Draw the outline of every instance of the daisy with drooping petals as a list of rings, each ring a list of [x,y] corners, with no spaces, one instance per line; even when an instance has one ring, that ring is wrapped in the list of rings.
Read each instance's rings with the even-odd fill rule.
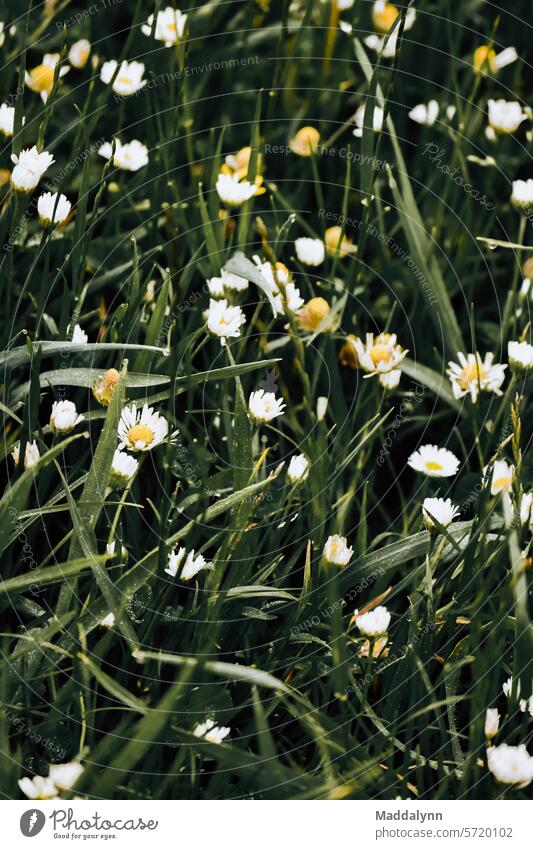
[[[53,224],[61,224],[65,223],[70,213],[71,205],[65,195],[56,193],[47,192],[40,196],[37,203],[39,218],[43,227],[49,227]]]
[[[26,193],[32,191],[38,184],[41,178],[45,172],[50,166],[55,161],[53,155],[45,151],[39,152],[35,145],[31,148],[22,150],[19,155],[11,154],[11,160],[15,165],[11,175],[11,181],[15,190]]]
[[[127,448],[132,451],[148,451],[165,441],[168,435],[168,424],[165,418],[145,404],[139,413],[135,404],[123,408],[118,427],[119,449]]]
[[[292,485],[302,483],[307,479],[309,473],[309,462],[305,455],[302,454],[296,455],[291,458],[287,471],[287,478]]]
[[[68,433],[80,423],[84,418],[83,414],[78,414],[74,403],[67,400],[61,400],[53,403],[50,419],[50,426],[53,432],[57,434],[62,433]]]
[[[35,440],[31,442],[27,442],[25,447],[24,468],[26,470],[34,466],[40,460],[40,452]],[[20,458],[20,444],[18,441],[13,447],[11,453],[15,466],[18,466]]]
[[[397,342],[397,334],[382,333],[374,337],[374,333],[367,333],[365,344],[357,336],[353,342],[358,364],[366,372],[365,377],[384,374],[398,369],[399,365],[408,353],[408,349],[403,349]]]
[[[179,575],[180,580],[186,581],[190,580],[194,577],[202,570],[212,570],[213,566],[207,563],[202,555],[196,555],[193,549],[187,554],[186,549],[182,547],[170,553],[165,573],[173,577],[177,576],[180,565],[185,557],[185,561]]]
[[[118,72],[115,77],[118,65],[117,60],[111,60],[103,63],[100,73],[100,78],[103,83],[110,84],[115,76],[112,86],[113,91],[118,95],[125,97],[133,95],[142,89],[147,84],[143,77],[145,68],[144,64],[136,61],[129,62],[125,60],[121,62]]]
[[[253,260],[261,272],[265,285],[271,294],[274,303],[273,308],[274,316],[285,314],[285,308],[280,289],[281,287],[284,292],[286,307],[290,312],[296,312],[304,303],[300,295],[299,290],[290,279],[289,271],[283,263],[277,262],[274,267],[270,262],[261,260],[259,256],[254,255]]]
[[[531,207],[533,204],[533,179],[529,178],[528,180],[517,180],[512,182],[512,188],[511,203],[519,210],[529,215]]]
[[[518,746],[512,746],[505,744],[497,746],[491,746],[487,748],[487,764],[490,771],[498,782],[512,786],[516,789],[521,789],[527,786],[533,779],[533,757],[529,755],[525,743]]]
[[[260,424],[270,422],[275,418],[283,414],[285,408],[285,404],[282,399],[278,399],[273,392],[266,392],[262,389],[258,389],[250,394],[248,406],[249,415],[253,422]]]
[[[494,140],[497,135],[510,134],[515,132],[523,121],[528,117],[523,111],[520,103],[514,101],[510,102],[503,99],[496,100],[488,99],[488,126],[486,130],[486,134],[489,139]]]
[[[526,342],[510,341],[508,344],[508,358],[511,369],[518,371],[524,371],[532,367],[533,367],[533,346]]]
[[[346,537],[335,534],[329,536],[324,546],[323,553],[324,561],[328,564],[343,567],[348,565],[353,553],[353,548],[348,546]]]
[[[460,512],[460,508],[452,504],[451,499],[433,498],[429,497],[424,499],[422,510],[424,524],[429,531],[435,528],[435,520],[442,526],[446,528],[451,524],[456,516]]]
[[[479,352],[465,354],[458,352],[459,365],[451,360],[447,372],[451,382],[454,398],[459,399],[469,394],[473,403],[477,401],[479,391],[492,392],[497,395],[502,395],[501,386],[504,382],[506,365],[497,363],[493,364],[494,355],[488,352],[482,362]]]
[[[81,69],[84,68],[88,61],[91,50],[91,43],[86,39],[80,39],[72,45],[69,51],[69,61],[72,66],[77,69]]]
[[[178,43],[183,36],[187,19],[187,15],[174,8],[168,6],[164,9],[159,11],[157,17],[153,36],[155,40],[164,42],[165,47],[169,48]],[[147,36],[152,36],[154,17],[152,13],[148,18],[146,23],[142,25],[141,30]]]
[[[42,63],[28,72],[25,72],[25,84],[34,92],[39,93],[45,104],[52,91],[56,67],[60,59],[60,54],[45,54]],[[59,77],[62,77],[70,71],[68,67],[63,66],[60,70]]]
[[[194,736],[204,739],[212,743],[219,744],[231,733],[231,727],[216,726],[214,721],[208,718],[205,722],[197,724],[193,731]]]
[[[516,61],[518,57],[517,51],[514,47],[506,48],[498,54],[493,48],[488,45],[482,45],[474,51],[473,67],[477,74],[480,72],[485,73],[488,71],[495,74],[500,70]]]
[[[417,471],[425,474],[430,477],[449,477],[456,474],[460,465],[460,461],[452,452],[445,448],[441,448],[435,445],[428,444],[422,446],[410,455],[407,462],[410,467]]]
[[[325,255],[325,246],[323,240],[306,237],[300,237],[295,240],[295,247],[297,258],[302,264],[314,267],[318,266],[324,261]]]
[[[128,485],[138,469],[138,461],[133,457],[118,449],[116,449],[113,456],[111,470],[110,485],[118,489],[124,488]]]
[[[510,465],[504,460],[496,460],[493,467],[490,491],[493,496],[503,492],[508,492],[511,487],[515,469],[514,465]],[[484,473],[488,472],[488,467],[485,467]]]
[[[207,313],[207,327],[210,333],[219,337],[222,345],[225,345],[227,338],[235,338],[241,335],[241,326],[246,323],[245,315],[239,306],[229,306],[226,299],[219,300],[211,299]]]
[[[370,637],[378,637],[383,635],[387,632],[391,619],[391,615],[385,606],[377,606],[376,608],[360,615],[355,616],[355,624],[363,636]]]
[[[113,156],[113,164],[116,168],[133,172],[137,171],[148,164],[148,148],[138,140],[133,140],[128,143],[122,144],[117,137],[115,140],[115,150],[113,155],[113,147],[112,142],[105,142],[98,150],[99,155],[109,160]]]

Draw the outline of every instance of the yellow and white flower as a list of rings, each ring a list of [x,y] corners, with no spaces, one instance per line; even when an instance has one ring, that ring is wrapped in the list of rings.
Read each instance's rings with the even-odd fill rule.
[[[69,51],[69,61],[72,66],[77,69],[81,69],[85,67],[89,58],[91,50],[91,43],[86,39],[80,39],[72,45]]]
[[[165,47],[169,48],[178,43],[183,36],[187,19],[187,15],[174,8],[167,6],[166,8],[159,11],[157,17],[153,36],[155,40],[164,42]],[[152,13],[148,18],[146,23],[142,25],[141,30],[147,36],[152,36],[154,17]]]
[[[149,160],[148,155],[148,148],[138,140],[132,140],[131,142],[122,144],[118,138],[115,141],[115,151],[113,155],[113,146],[111,142],[105,142],[98,150],[99,155],[109,160],[113,156],[113,165],[118,169],[134,172],[147,165]]]
[[[527,115],[523,111],[521,105],[516,101],[507,101],[503,99],[496,100],[488,99],[488,126],[486,130],[486,137],[493,141],[497,135],[510,134],[516,132],[522,122],[527,119]]]
[[[42,63],[31,70],[25,72],[25,84],[33,91],[40,94],[42,101],[46,102],[52,91],[56,67],[60,59],[60,54],[57,53],[53,54],[45,54]],[[69,70],[68,66],[64,66],[60,69],[59,76],[60,78],[67,74]]]
[[[353,548],[348,546],[346,537],[335,534],[329,536],[324,546],[323,553],[324,560],[327,564],[344,567],[349,563],[353,553]]]
[[[433,99],[426,104],[419,104],[409,111],[409,118],[415,122],[421,125],[430,127],[434,125],[438,117],[439,111],[439,103]]]
[[[36,776],[32,779],[25,777],[19,780],[18,784],[23,793],[30,799],[35,800],[40,800],[53,799],[57,798],[60,791],[70,790],[82,774],[84,768],[77,762],[70,762],[63,764],[50,765],[48,777]]]
[[[204,739],[212,743],[219,744],[231,733],[231,727],[216,726],[214,721],[208,718],[205,722],[197,724],[193,731],[193,733],[196,737]]]
[[[71,204],[68,200],[65,195],[56,193],[47,192],[43,194],[38,198],[37,207],[39,218],[43,227],[48,227],[54,224],[63,224],[67,220],[71,210]]]
[[[248,408],[250,418],[258,424],[271,422],[275,418],[283,414],[285,408],[285,404],[282,399],[278,399],[273,392],[265,392],[262,388],[251,393],[249,397]]]
[[[300,237],[295,240],[295,249],[298,260],[303,264],[309,266],[316,267],[323,263],[325,256],[325,246],[323,240],[306,237]]]
[[[25,447],[24,466],[26,470],[34,466],[40,460],[40,453],[36,441],[34,440],[31,442],[27,442]],[[15,466],[18,467],[20,456],[20,444],[18,441],[13,447],[11,453]]]
[[[38,184],[43,175],[50,166],[55,161],[53,155],[45,151],[39,152],[35,145],[31,148],[22,150],[19,155],[11,154],[11,160],[15,165],[11,175],[11,181],[15,190],[25,193],[31,192]]]
[[[311,126],[305,126],[299,130],[291,140],[289,145],[293,153],[302,157],[307,157],[311,156],[317,151],[320,140],[320,135],[317,129]]]
[[[287,478],[292,485],[302,483],[307,479],[309,472],[309,462],[304,454],[292,456],[287,471]]]
[[[144,64],[136,61],[129,62],[125,60],[121,64],[117,74],[112,85],[112,90],[118,95],[125,97],[130,96],[138,92],[147,84],[143,77],[145,68]],[[110,60],[103,63],[100,73],[100,78],[103,83],[110,84],[117,70],[118,64],[116,60]]]
[[[487,709],[486,713],[484,730],[486,739],[489,740],[493,739],[497,734],[499,730],[500,718],[500,714],[496,707],[492,709]]]
[[[230,173],[236,173],[240,179],[241,179],[247,176],[251,155],[251,146],[246,146],[238,151],[234,154],[229,154],[225,156],[225,165],[229,172]]]
[[[399,31],[398,25],[387,41],[386,36],[397,19],[399,12],[396,6],[383,0],[376,0],[373,5],[371,14],[373,27],[380,35],[372,34],[363,39],[366,46],[383,56],[383,58],[390,59],[394,57],[396,51]],[[404,30],[407,31],[412,27],[416,19],[416,12],[414,8],[410,7],[407,12],[405,17]]]
[[[512,484],[515,469],[513,465],[508,464],[505,460],[496,460],[493,467],[490,491],[492,495],[509,492]],[[486,467],[484,471],[486,473],[489,467]]]
[[[509,363],[512,369],[518,371],[523,371],[533,367],[533,346],[526,342],[510,341],[508,344],[508,357]]]
[[[53,432],[57,434],[62,433],[67,433],[77,426],[84,418],[83,414],[78,414],[74,403],[67,400],[61,400],[53,403],[50,419],[50,426]]]
[[[503,744],[487,748],[487,764],[490,771],[496,779],[501,783],[513,786],[516,789],[521,789],[527,786],[533,779],[533,758],[529,754],[525,745],[513,746]]]
[[[451,499],[435,498],[429,497],[424,499],[422,510],[424,524],[428,530],[435,528],[435,520],[442,526],[446,528],[451,524],[456,516],[460,511],[459,507],[452,504]]]
[[[382,373],[378,375],[378,380],[380,384],[384,389],[388,391],[392,391],[398,387],[401,377],[402,373],[400,369],[394,369],[389,372]]]
[[[459,365],[451,360],[447,372],[451,382],[453,394],[455,398],[459,399],[469,394],[473,403],[477,401],[479,391],[492,392],[497,395],[502,395],[501,386],[505,379],[505,370],[508,366],[498,363],[493,364],[494,355],[488,352],[482,362],[479,352],[465,354],[458,352]]]
[[[138,462],[135,458],[120,450],[116,449],[114,453],[111,468],[110,484],[116,488],[123,488],[127,486],[137,471],[138,467]]]
[[[482,45],[475,50],[473,62],[474,70],[478,73],[485,73],[489,71],[494,74],[505,67],[515,62],[519,58],[515,47],[506,48],[498,54],[493,48],[488,45]]]
[[[246,180],[240,180],[238,174],[233,174],[219,173],[216,185],[216,190],[223,203],[229,208],[235,208],[240,206],[258,193],[259,186]]]
[[[529,178],[528,180],[519,180],[513,181],[512,186],[511,202],[516,208],[529,214],[530,209],[533,204],[533,179]]]
[[[391,620],[391,615],[385,606],[377,606],[376,608],[360,615],[355,615],[355,623],[357,627],[362,635],[371,638],[378,637],[386,634]]]
[[[285,312],[283,300],[279,287],[283,288],[287,309],[291,312],[295,312],[302,306],[304,302],[300,295],[299,290],[290,279],[288,269],[283,264],[278,262],[274,268],[270,262],[261,260],[259,256],[254,255],[253,260],[261,272],[265,284],[272,296],[274,304],[274,316],[281,315]]]
[[[374,333],[367,333],[365,344],[357,336],[353,342],[359,367],[366,371],[365,378],[371,377],[375,375],[382,375],[397,370],[399,365],[408,353],[408,349],[403,349],[397,342],[397,334],[382,333],[374,337]]]
[[[356,137],[361,138],[363,134],[363,130],[365,114],[366,103],[362,103],[355,112],[354,117],[354,121],[356,126],[352,134]],[[375,104],[372,119],[373,132],[380,132],[383,126],[384,110]]]
[[[357,249],[349,238],[342,231],[342,227],[338,225],[334,225],[326,230],[324,237],[325,244],[327,252],[331,255],[338,254],[340,258],[344,258],[356,253]]]
[[[227,338],[235,338],[241,335],[241,326],[246,323],[246,318],[243,312],[239,306],[228,306],[227,299],[216,300],[211,298],[207,315],[206,324],[210,333],[220,338],[221,344],[225,345]]]
[[[127,448],[132,451],[148,451],[165,441],[168,435],[168,424],[165,418],[144,403],[141,411],[134,405],[123,407],[118,427],[119,449]]]
[[[460,461],[452,452],[445,448],[441,448],[435,445],[428,444],[422,446],[410,455],[408,459],[408,465],[416,471],[420,472],[430,477],[450,477],[456,474],[460,465]]]

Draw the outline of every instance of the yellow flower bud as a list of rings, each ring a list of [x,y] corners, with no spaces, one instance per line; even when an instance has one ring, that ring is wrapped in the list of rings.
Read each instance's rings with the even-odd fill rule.
[[[304,157],[309,157],[317,150],[320,139],[320,133],[313,127],[307,126],[300,129],[291,141],[290,146],[293,152],[298,155]]]

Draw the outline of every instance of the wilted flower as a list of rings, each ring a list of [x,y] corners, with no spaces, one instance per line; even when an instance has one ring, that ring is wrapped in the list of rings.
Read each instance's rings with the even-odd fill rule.
[[[305,126],[297,132],[290,142],[290,147],[294,154],[304,157],[308,157],[315,153],[318,147],[320,139],[320,135],[317,129],[311,126]]]
[[[330,307],[327,301],[321,297],[315,297],[309,301],[297,312],[297,316],[300,327],[306,331],[312,332],[316,331],[327,318],[330,312]],[[333,324],[330,320],[322,329],[323,333],[333,328]]]
[[[327,564],[343,567],[349,563],[353,553],[353,548],[348,547],[346,538],[337,534],[329,536],[324,546],[323,553],[323,558]]]
[[[487,709],[486,713],[485,724],[485,737],[489,740],[496,736],[499,730],[500,715],[497,709],[493,708],[494,709]]]
[[[61,400],[53,403],[50,419],[50,426],[53,432],[57,434],[62,433],[66,433],[70,431],[85,418],[82,414],[78,414],[74,403],[67,400]]]
[[[169,6],[158,12],[155,26],[154,39],[165,43],[165,47],[169,48],[176,44],[182,39],[187,19],[187,15],[182,13],[178,10]],[[148,36],[152,35],[154,17],[152,13],[148,18],[146,23],[141,26],[142,33]]]
[[[285,405],[282,399],[277,399],[273,392],[265,392],[262,388],[251,393],[249,399],[249,415],[252,420],[257,423],[268,423],[278,416],[283,414]]]
[[[493,496],[502,492],[508,492],[511,487],[515,469],[514,466],[509,464],[503,460],[496,460],[493,467],[491,485],[490,491]]]
[[[135,404],[123,408],[118,427],[119,444],[118,448],[121,449],[125,447],[133,451],[149,451],[166,440],[168,433],[168,424],[165,418],[145,404],[139,413]]]
[[[518,371],[527,370],[533,366],[533,346],[526,342],[510,341],[508,344],[508,355],[509,363],[512,369]]]
[[[145,68],[144,64],[136,61],[128,62],[124,60],[121,64],[112,86],[113,91],[120,96],[129,96],[134,94],[142,89],[146,85],[146,81],[142,79]],[[103,83],[110,84],[117,70],[118,64],[116,60],[111,60],[103,63],[100,73],[100,78]]]
[[[65,223],[70,213],[71,205],[65,195],[56,193],[47,192],[40,196],[37,203],[37,207],[40,220],[43,227],[48,227],[54,224],[61,224]]]
[[[314,267],[318,266],[324,261],[325,255],[325,246],[323,240],[306,237],[300,237],[295,240],[295,247],[297,258],[302,264]]]
[[[391,615],[385,606],[377,606],[375,609],[355,617],[355,622],[357,627],[363,636],[370,637],[377,637],[381,636],[387,632],[391,619]]]
[[[291,484],[296,484],[304,482],[307,478],[309,473],[309,462],[305,455],[301,454],[292,457],[289,464],[287,472],[287,478]]]
[[[111,470],[110,485],[116,488],[123,488],[128,485],[136,472],[138,467],[138,461],[133,457],[118,449],[116,449],[113,456]]]
[[[31,442],[27,442],[25,447],[24,466],[26,470],[35,465],[40,460],[40,453],[36,441],[34,440]],[[11,453],[15,466],[18,467],[20,456],[20,444],[18,441],[13,447]]]
[[[450,499],[434,498],[429,497],[424,499],[422,511],[424,523],[427,529],[433,529],[435,526],[434,520],[438,521],[440,525],[446,528],[451,524],[456,516],[460,511],[459,507],[453,505]]]
[[[219,337],[222,345],[226,343],[226,338],[235,338],[241,335],[241,326],[246,323],[245,315],[239,306],[228,306],[227,299],[217,300],[211,299],[207,315],[207,327],[210,333]]]
[[[374,337],[374,333],[367,333],[365,344],[357,336],[353,342],[358,364],[366,373],[365,377],[387,373],[397,369],[399,365],[408,353],[408,349],[403,349],[397,342],[397,334],[382,333]]]
[[[52,91],[56,67],[60,59],[60,54],[45,54],[42,63],[28,72],[25,72],[25,84],[33,91],[40,94],[43,102],[46,102]],[[69,67],[63,66],[60,70],[59,77],[61,77],[68,73]]]
[[[514,206],[521,211],[528,213],[530,208],[533,203],[533,179],[525,180],[517,180],[512,182],[512,190],[511,201]]]
[[[508,65],[513,63],[519,57],[514,47],[506,48],[498,54],[493,48],[488,45],[482,45],[475,50],[473,62],[474,70],[479,73],[480,72],[486,73],[487,70],[494,74]]]
[[[353,245],[351,241],[342,231],[342,227],[338,225],[334,225],[326,230],[324,238],[326,249],[330,255],[338,254],[342,259],[356,252],[357,248]]]
[[[459,364],[450,360],[447,372],[451,382],[453,394],[455,398],[459,399],[469,394],[473,403],[477,401],[479,391],[492,392],[498,395],[502,394],[500,387],[504,383],[506,365],[497,363],[493,364],[494,357],[492,353],[487,353],[483,361],[478,352],[465,355],[458,351]]]
[[[460,464],[459,460],[452,452],[445,448],[440,448],[435,445],[428,444],[422,446],[410,455],[408,459],[408,465],[416,471],[421,472],[430,477],[449,477],[456,474]]]
[[[258,187],[257,183],[252,183],[246,180],[240,180],[238,174],[233,174],[219,173],[217,180],[216,187],[217,192],[220,198],[225,205],[230,208],[238,207],[258,193]]]
[[[409,111],[409,118],[420,125],[429,126],[433,126],[437,119],[439,112],[439,105],[437,101],[433,99],[426,104],[419,104]]]
[[[93,383],[92,389],[93,395],[98,402],[104,406],[108,406],[110,402],[120,378],[119,372],[114,367],[106,371],[104,375]]]
[[[533,758],[528,753],[525,745],[513,746],[502,744],[501,745],[487,748],[487,762],[489,770],[499,782],[513,786],[517,789],[521,789],[527,786],[533,778]]]
[[[496,100],[488,99],[488,121],[489,125],[486,133],[489,138],[493,138],[498,134],[507,134],[516,132],[520,125],[527,117],[519,103],[515,101],[510,102],[503,99]]]
[[[14,189],[25,193],[32,191],[38,184],[41,178],[45,172],[55,160],[53,156],[45,151],[39,153],[37,146],[31,148],[22,150],[19,155],[12,154],[11,159],[15,166],[11,175],[11,179]]]
[[[122,144],[118,138],[115,141],[115,151],[113,155],[113,147],[111,142],[105,142],[99,149],[98,154],[108,160],[113,156],[113,161],[113,165],[117,168],[133,172],[138,170],[148,164],[148,148],[138,140],[133,140],[128,143]]]
[[[193,731],[193,733],[196,737],[204,739],[212,743],[219,744],[231,733],[231,727],[216,726],[214,721],[208,718],[205,722],[197,724]]]
[[[358,363],[355,342],[357,338],[354,334],[350,334],[346,337],[346,341],[340,349],[338,358],[341,366],[352,368],[354,370],[358,368]]]
[[[86,64],[89,58],[91,50],[91,43],[86,39],[80,39],[72,45],[69,51],[69,61],[72,66],[77,69],[82,69]]]

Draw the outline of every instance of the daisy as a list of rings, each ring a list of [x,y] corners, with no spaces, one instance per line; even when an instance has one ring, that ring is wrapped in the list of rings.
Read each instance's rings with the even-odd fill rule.
[[[115,367],[107,370],[101,378],[99,378],[93,383],[92,390],[93,395],[98,402],[104,406],[108,406],[112,398],[120,377],[119,373]]]
[[[56,193],[47,192],[41,195],[38,200],[37,207],[40,220],[43,227],[48,227],[54,224],[64,224],[69,216],[71,208],[71,204],[68,200],[65,195]]]
[[[320,297],[316,297],[307,302],[302,308],[298,310],[297,316],[300,327],[304,330],[310,332],[315,332],[328,317],[330,310],[330,306],[324,298]],[[330,320],[322,329],[322,333],[333,329],[333,324]]]
[[[435,524],[434,520],[438,521],[440,525],[446,528],[451,524],[456,516],[460,512],[460,508],[452,504],[451,499],[433,498],[425,498],[423,504],[422,511],[424,524],[429,531],[435,528]]]
[[[497,135],[514,133],[527,116],[523,111],[521,105],[516,101],[509,102],[503,99],[496,100],[488,99],[488,127],[486,131],[487,138],[494,139]]]
[[[499,730],[500,718],[500,714],[496,707],[492,709],[487,709],[486,713],[484,730],[486,739],[489,740],[496,736]]]
[[[324,261],[325,255],[325,246],[323,240],[306,237],[300,237],[295,240],[295,247],[297,258],[302,264],[314,267],[318,266]]]
[[[533,492],[529,492],[523,494],[521,498],[520,505],[520,520],[522,525],[524,526],[529,524],[533,524],[533,516],[532,512],[533,504]]]
[[[485,73],[487,69],[491,72],[495,74],[503,68],[515,62],[519,58],[515,47],[506,48],[498,54],[493,48],[488,45],[482,45],[474,51],[473,67],[477,73],[481,72]]]
[[[367,333],[365,343],[356,337],[353,343],[359,365],[366,373],[364,378],[391,372],[398,369],[399,365],[408,353],[408,349],[403,349],[397,342],[397,334],[382,333],[374,337],[374,333]]]
[[[399,30],[398,25],[392,34],[387,38],[387,36],[399,13],[397,8],[394,5],[383,0],[376,0],[372,9],[372,22],[374,27],[380,35],[374,34],[367,36],[364,40],[366,46],[378,53],[381,53],[382,57],[386,59],[392,59],[396,52]],[[413,26],[416,18],[416,13],[413,7],[409,8],[405,17],[404,30],[407,31]]]
[[[282,399],[277,399],[273,392],[266,392],[262,389],[258,389],[250,394],[248,406],[249,408],[249,415],[253,422],[260,424],[270,422],[275,418],[283,414],[285,405]]]
[[[124,97],[132,95],[138,92],[146,85],[146,81],[142,79],[145,68],[144,64],[136,61],[128,62],[124,60],[121,64],[112,86],[113,91],[117,94]],[[118,64],[116,60],[111,60],[103,63],[100,73],[100,78],[103,83],[110,84],[117,70]]]
[[[54,54],[45,54],[42,63],[28,72],[25,72],[25,84],[34,92],[39,93],[45,104],[52,91],[56,67],[60,59],[60,54],[56,53]],[[60,78],[69,72],[69,68],[64,66],[60,69],[59,76]]]
[[[74,403],[67,400],[61,400],[53,403],[50,419],[50,426],[53,432],[57,434],[62,433],[66,433],[70,431],[80,423],[84,418],[83,414],[78,414]]]
[[[517,180],[512,182],[512,188],[511,203],[518,209],[527,213],[528,215],[530,207],[533,203],[533,179],[529,178],[528,180]]]
[[[284,314],[285,310],[282,296],[280,290],[280,286],[283,287],[287,309],[291,312],[295,312],[302,306],[304,302],[300,295],[299,289],[290,280],[290,275],[288,270],[283,263],[277,262],[274,268],[269,261],[263,262],[257,255],[253,255],[253,260],[261,272],[265,285],[270,292],[274,303],[273,311],[275,316]]]
[[[419,104],[409,111],[409,118],[418,124],[431,127],[435,124],[439,113],[439,105],[437,101],[433,99],[426,104]]]
[[[410,455],[407,462],[410,467],[417,471],[425,474],[430,477],[450,477],[457,473],[460,463],[459,459],[450,451],[445,448],[440,448],[435,445],[428,444],[422,446]]]
[[[11,175],[11,181],[15,190],[26,193],[35,189],[44,173],[50,166],[55,161],[53,155],[45,151],[39,152],[35,145],[31,148],[22,150],[19,155],[11,154],[11,160],[15,165]]]
[[[40,458],[40,453],[35,440],[34,441],[25,443],[24,469],[28,469],[36,465]],[[16,468],[18,466],[20,457],[20,444],[18,441],[13,447],[11,453]]]
[[[3,103],[0,107],[0,132],[6,137],[12,137],[14,130],[15,107]]]
[[[89,58],[91,50],[91,43],[86,39],[80,39],[72,45],[69,51],[69,61],[72,66],[77,69],[81,69],[84,68]]]
[[[302,157],[308,157],[312,155],[317,151],[320,140],[320,135],[317,129],[311,126],[305,126],[298,131],[288,144],[293,153]]]
[[[499,363],[493,364],[493,354],[488,352],[482,362],[479,352],[465,354],[458,352],[459,365],[451,360],[447,372],[451,382],[454,398],[459,399],[469,394],[473,403],[477,401],[479,391],[492,392],[497,395],[503,394],[500,388],[506,378],[504,373],[507,366]]]
[[[257,194],[258,190],[258,185],[245,180],[240,180],[237,174],[230,175],[221,172],[217,177],[216,190],[220,198],[225,205],[230,208],[238,207]]]
[[[88,342],[88,336],[82,329],[78,323],[74,327],[71,338],[71,342],[78,344],[84,344]]]
[[[344,258],[356,252],[357,248],[353,245],[351,241],[342,231],[342,227],[335,225],[325,231],[324,239],[327,252],[332,255],[338,254],[340,258]]]
[[[401,377],[402,373],[400,369],[394,369],[389,372],[381,373],[378,376],[378,380],[380,384],[384,389],[388,391],[392,391],[398,387]]]
[[[77,762],[70,762],[63,764],[50,765],[49,770],[49,777],[54,783],[59,790],[68,790],[72,788],[83,772],[83,766]]]
[[[179,576],[180,580],[186,581],[190,580],[194,577],[202,570],[211,570],[213,566],[207,563],[202,555],[195,555],[194,549],[187,553],[185,547],[180,548],[172,551],[169,556],[167,566],[164,571],[171,577],[176,577],[180,566],[185,557],[185,560]]]
[[[353,553],[353,548],[348,547],[346,538],[337,534],[329,536],[324,546],[323,553],[324,561],[328,564],[343,567],[348,565]]]
[[[111,473],[110,484],[116,488],[123,488],[128,485],[138,469],[138,461],[133,457],[118,449],[116,449],[114,453],[111,468]]]
[[[231,733],[231,727],[216,726],[214,721],[208,718],[205,722],[197,724],[192,733],[198,738],[202,738],[212,743],[219,744]]]
[[[115,141],[115,150],[114,155],[112,143],[106,141],[98,150],[99,155],[109,160],[113,156],[113,165],[117,168],[133,172],[137,171],[148,164],[148,148],[138,140],[133,140],[128,143],[122,144],[118,138]]]
[[[183,36],[187,19],[187,15],[182,13],[178,10],[169,6],[158,12],[153,36],[155,40],[164,42],[165,47],[169,48],[178,43]],[[152,13],[148,18],[146,23],[142,25],[141,30],[147,37],[152,35],[154,17]]]
[[[356,137],[361,138],[363,134],[366,103],[362,103],[355,112],[354,119],[356,127],[353,131],[353,135]],[[373,113],[372,122],[373,132],[379,132],[382,130],[384,113],[384,110],[375,104]]]
[[[505,744],[487,748],[487,764],[490,771],[498,782],[513,786],[516,789],[521,789],[527,786],[533,779],[533,759],[527,751],[525,744],[517,746],[512,746]]]
[[[241,335],[241,326],[246,323],[245,315],[239,306],[229,306],[226,299],[217,300],[211,299],[207,313],[207,329],[214,335],[219,337],[222,345],[226,345],[226,338],[235,338]]]
[[[513,465],[508,464],[505,460],[496,460],[493,467],[490,491],[492,495],[496,495],[502,492],[508,492],[511,487],[515,469]],[[487,472],[487,466],[484,471]]]
[[[533,366],[533,346],[526,342],[510,341],[508,344],[508,357],[511,368],[518,371],[527,370]]]
[[[301,454],[292,457],[289,464],[287,472],[287,478],[291,484],[297,484],[302,483],[307,479],[309,472],[309,462],[305,455]]]
[[[145,404],[139,413],[135,404],[123,408],[118,427],[119,449],[126,448],[132,451],[149,451],[166,440],[168,433],[168,424],[165,418]]]
[[[391,619],[391,615],[385,606],[377,606],[375,609],[355,617],[356,625],[362,635],[370,638],[382,636],[387,632]]]
[[[222,298],[225,293],[230,294],[236,292],[241,292],[246,290],[249,284],[247,279],[228,271],[223,267],[218,277],[213,277],[207,280],[207,284],[209,292],[214,298]]]
[[[24,777],[17,782],[20,789],[28,799],[39,800],[54,799],[58,797],[58,789],[51,779],[37,775],[32,779],[28,777]]]

